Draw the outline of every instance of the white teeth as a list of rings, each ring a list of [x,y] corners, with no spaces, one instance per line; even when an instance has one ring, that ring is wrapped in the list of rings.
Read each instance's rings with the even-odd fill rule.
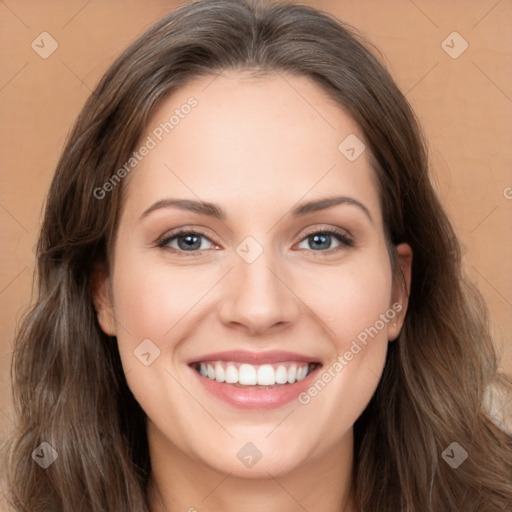
[[[278,384],[286,384],[288,381],[288,374],[286,368],[283,366],[279,366],[276,371],[275,374],[275,382]]]
[[[260,366],[257,372],[257,385],[275,385],[275,374],[274,370],[270,364]]]
[[[226,383],[238,383],[239,379],[239,374],[238,370],[234,365],[230,364],[229,364],[226,369],[225,380]]]
[[[292,383],[296,381],[296,372],[297,368],[296,365],[292,365],[288,370],[288,383]]]
[[[215,379],[219,382],[224,382],[225,380],[225,371],[223,367],[220,363],[217,363],[215,366]]]
[[[246,364],[242,364],[239,369],[239,384],[246,385],[256,385],[257,381],[257,375],[256,370],[253,365]]]
[[[199,372],[202,376],[221,383],[237,384],[249,386],[254,385],[268,386],[290,384],[303,380],[309,373],[310,369],[310,365],[303,363],[264,364],[259,366],[220,361],[212,361],[207,363],[200,363],[198,367]]]
[[[307,368],[305,367],[300,367],[297,371],[297,373],[296,380],[299,381],[305,378],[307,374]]]

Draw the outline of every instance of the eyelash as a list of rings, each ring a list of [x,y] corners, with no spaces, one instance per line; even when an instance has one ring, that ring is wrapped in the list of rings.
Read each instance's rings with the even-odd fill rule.
[[[316,234],[329,235],[335,238],[340,242],[340,246],[330,249],[317,251],[310,249],[308,250],[314,253],[324,253],[325,255],[329,255],[340,250],[354,246],[354,241],[343,232],[333,228],[322,230],[316,229],[306,232],[299,243]],[[182,229],[164,237],[164,238],[157,242],[157,247],[180,254],[185,255],[189,254],[193,256],[202,254],[205,250],[200,250],[186,251],[179,249],[168,247],[167,246],[170,242],[184,235],[195,235],[206,239],[213,244],[217,243],[200,231],[196,231],[188,229]]]

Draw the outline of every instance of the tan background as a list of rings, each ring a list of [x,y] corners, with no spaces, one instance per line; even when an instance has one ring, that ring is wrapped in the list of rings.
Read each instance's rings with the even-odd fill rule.
[[[314,0],[305,3],[328,10],[363,31],[383,54],[385,62],[418,115],[429,140],[438,189],[464,245],[464,261],[467,272],[479,285],[490,307],[496,338],[503,350],[503,367],[512,372],[512,172],[512,3],[507,0],[463,0],[447,2],[439,0],[347,1]],[[75,118],[94,85],[121,50],[161,17],[183,2],[156,0],[149,1],[51,0],[0,0],[0,154],[1,161],[0,216],[1,242],[0,263],[0,431],[5,431],[12,423],[9,372],[14,329],[30,300],[34,258],[33,250],[41,217],[41,207],[66,136]],[[45,30],[58,42],[58,49],[46,59],[41,58],[30,45]],[[441,43],[456,30],[470,46],[455,60],[445,52]],[[447,38],[447,43],[455,51],[460,50],[461,40]]]

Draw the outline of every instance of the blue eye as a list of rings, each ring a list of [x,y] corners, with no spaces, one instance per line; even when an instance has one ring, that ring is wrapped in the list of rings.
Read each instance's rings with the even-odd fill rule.
[[[326,230],[322,231],[318,231],[308,234],[302,241],[310,242],[308,247],[315,247],[321,251],[315,250],[315,252],[327,252],[323,249],[329,250],[334,249],[334,250],[345,247],[353,247],[353,241],[343,233],[335,230]],[[330,247],[333,237],[340,244],[334,248]]]
[[[203,246],[201,249],[202,244],[201,239],[208,240],[211,242],[204,234],[192,231],[181,230],[167,237],[157,244],[159,247],[172,249],[176,251],[189,252],[195,252],[205,250]],[[172,247],[170,243],[176,241],[179,247]]]
[[[192,255],[200,255],[203,251],[209,249],[204,247],[203,241],[206,241],[214,246],[215,245],[207,236],[200,232],[185,230],[181,230],[167,236],[158,243],[157,246],[164,249],[168,249],[174,252],[181,253],[189,253]],[[354,241],[341,231],[330,229],[310,232],[307,236],[302,239],[300,243],[306,242],[310,242],[305,249],[322,253],[326,252],[331,253],[354,245]],[[336,247],[331,247],[333,238],[339,243]]]

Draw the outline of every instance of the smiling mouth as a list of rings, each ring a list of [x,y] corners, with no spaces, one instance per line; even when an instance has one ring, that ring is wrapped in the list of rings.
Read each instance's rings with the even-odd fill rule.
[[[199,373],[202,377],[222,383],[231,384],[237,387],[246,388],[250,387],[257,388],[264,388],[282,386],[293,384],[302,380],[308,376],[311,372],[321,365],[314,362],[309,363],[299,362],[283,362],[271,364],[254,365],[245,363],[222,361],[209,361],[207,362],[199,362],[191,364],[191,367]]]

